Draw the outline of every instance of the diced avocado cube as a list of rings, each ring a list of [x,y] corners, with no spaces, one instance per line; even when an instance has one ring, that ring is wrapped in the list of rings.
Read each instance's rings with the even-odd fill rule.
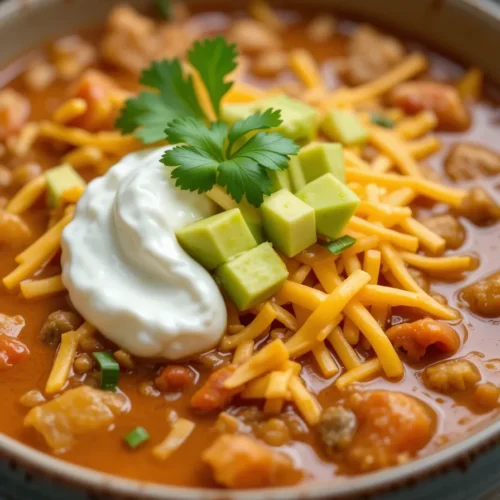
[[[270,108],[277,109],[281,111],[282,124],[274,130],[289,138],[301,142],[307,142],[315,138],[317,134],[318,124],[318,111],[312,107],[300,101],[292,99],[284,95],[276,95],[250,103],[240,104],[229,104],[224,106],[222,112],[223,121],[232,124],[258,111],[262,112]]]
[[[306,185],[306,181],[304,175],[300,161],[297,156],[291,156],[289,162],[288,170],[291,182],[292,191],[295,192],[301,189]]]
[[[315,210],[316,222],[316,226],[318,233],[332,239],[338,238],[345,226],[354,214],[360,202],[359,198],[344,184],[337,179],[334,175],[329,173],[322,176],[309,184],[296,194],[301,199]]]
[[[80,187],[86,188],[86,181],[69,165],[64,165],[47,170],[45,173],[45,177],[47,182],[47,203],[50,208],[56,208],[60,206],[64,193],[71,188]]]
[[[179,242],[186,252],[207,269],[211,270],[223,264],[235,255],[258,246],[239,209],[235,208],[201,220],[177,230],[176,235]]]
[[[282,171],[270,171],[269,176],[272,182],[272,191],[275,192],[284,189],[291,191],[291,183],[289,173],[286,169]]]
[[[314,142],[300,149],[298,155],[306,183],[311,182],[327,173],[332,173],[340,182],[345,182],[345,175],[342,144],[336,143],[320,143]]]
[[[223,287],[231,299],[241,311],[246,310],[272,297],[281,287],[289,275],[286,267],[269,242],[265,242],[253,249],[241,254],[232,260],[217,268],[216,273]]]
[[[289,257],[293,257],[316,242],[317,238],[316,233],[316,225],[314,209],[295,196],[289,191],[284,189],[273,194],[267,198],[261,206],[261,210],[264,229],[269,240],[273,243],[274,247]]]
[[[341,142],[343,144],[348,146],[364,144],[368,138],[368,130],[361,122],[357,116],[353,112],[336,109],[328,111],[321,125],[321,129],[330,139]]]

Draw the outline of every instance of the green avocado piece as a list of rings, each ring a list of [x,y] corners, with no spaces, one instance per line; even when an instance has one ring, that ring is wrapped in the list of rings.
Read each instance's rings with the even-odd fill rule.
[[[73,187],[85,187],[86,183],[82,177],[69,165],[63,165],[48,170],[44,173],[47,183],[47,203],[50,208],[56,208],[60,206],[64,192]]]
[[[304,175],[300,161],[297,156],[292,156],[289,161],[288,172],[290,177],[291,183],[292,191],[295,192],[301,189],[306,185],[306,181]]]
[[[320,177],[306,186],[295,195],[315,209],[316,223],[317,232],[331,239],[338,238],[345,226],[354,214],[360,202],[359,198],[346,185],[340,182],[333,174],[329,173]]]
[[[223,121],[232,124],[258,111],[262,112],[270,108],[277,109],[281,111],[282,124],[274,130],[291,139],[301,142],[308,142],[316,137],[318,128],[318,111],[310,106],[300,101],[292,99],[284,95],[275,95],[251,103],[239,104],[230,104],[223,106],[222,113]]]
[[[235,208],[198,221],[176,231],[176,236],[180,244],[189,255],[206,268],[211,270],[223,264],[235,255],[258,246],[239,209]]]
[[[270,171],[269,176],[272,182],[272,192],[276,192],[282,189],[286,189],[291,191],[291,182],[288,170],[284,170],[282,171]]]
[[[330,139],[338,141],[347,146],[351,146],[364,144],[368,138],[368,130],[361,122],[357,116],[353,112],[337,109],[333,109],[328,112],[324,118],[320,128]]]
[[[298,155],[306,183],[311,182],[327,173],[332,173],[340,182],[345,182],[345,175],[342,144],[336,143],[322,143],[314,142],[300,149]]]
[[[261,206],[261,210],[264,229],[269,240],[273,243],[274,247],[289,257],[293,257],[316,242],[317,240],[315,214],[314,209],[287,190],[284,189],[273,194],[267,198]]]
[[[272,297],[281,287],[288,276],[288,271],[282,260],[274,250],[268,241],[253,249],[243,253],[216,269],[216,273],[224,289],[240,311],[246,310]]]

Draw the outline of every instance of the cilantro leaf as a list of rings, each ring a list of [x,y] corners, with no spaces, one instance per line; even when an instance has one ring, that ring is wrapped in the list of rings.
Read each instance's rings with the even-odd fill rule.
[[[236,59],[238,54],[236,49],[236,45],[228,43],[224,37],[218,35],[218,37],[195,42],[194,46],[188,53],[188,59],[191,64],[199,73],[204,83],[214,110],[218,119],[220,116],[220,103],[222,98],[229,90],[233,83],[231,82],[225,82],[226,77],[237,67]]]
[[[203,150],[188,146],[178,146],[166,151],[160,161],[166,165],[175,167],[171,172],[171,176],[176,179],[176,186],[184,190],[203,192],[210,190],[216,182],[219,162]]]
[[[184,143],[192,147],[203,150],[212,158],[220,162],[224,161],[224,155],[223,150],[227,132],[227,124],[220,122],[215,123],[209,128],[202,122],[191,117],[176,119],[169,123],[165,133],[170,144],[175,144]]]
[[[242,120],[240,120],[233,124],[228,136],[228,156],[230,156],[231,150],[235,142],[250,132],[257,130],[267,129],[277,127],[282,123],[280,110],[267,109],[264,113],[255,113]]]
[[[172,16],[172,4],[171,0],[154,0],[154,4],[155,3],[158,10],[162,16],[166,19],[170,19]]]
[[[262,204],[264,195],[270,195],[272,183],[266,171],[254,161],[248,158],[242,157],[236,157],[219,164],[219,174],[217,182],[221,186],[226,187],[227,192],[231,195],[234,200],[239,203],[244,195],[251,204],[257,207]]]
[[[265,168],[271,170],[285,170],[288,166],[289,156],[294,155],[298,153],[299,147],[291,140],[282,136],[277,133],[273,133],[259,132],[248,140],[245,144],[232,155],[232,158],[245,158],[250,159]]]
[[[165,138],[164,133],[165,125],[177,116],[190,116],[201,119],[206,119],[198,101],[194,88],[192,76],[184,77],[181,64],[178,59],[155,62],[146,70],[142,73],[140,83],[157,90],[158,94],[146,91],[127,101],[116,123],[116,127],[124,133],[131,133],[135,131],[137,136],[145,143],[155,142]]]

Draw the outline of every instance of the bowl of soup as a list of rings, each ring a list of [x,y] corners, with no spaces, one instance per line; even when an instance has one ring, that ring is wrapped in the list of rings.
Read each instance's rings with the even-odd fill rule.
[[[500,312],[500,271],[496,257],[500,240],[498,67],[490,49],[500,40],[499,10],[487,2],[412,2],[390,6],[383,2],[326,2],[282,4],[256,0],[246,3],[37,1],[22,3],[10,0],[0,6],[0,381],[0,453],[25,471],[95,494],[150,498],[346,498],[383,492],[449,469],[493,446],[499,439],[500,355],[496,331]]]

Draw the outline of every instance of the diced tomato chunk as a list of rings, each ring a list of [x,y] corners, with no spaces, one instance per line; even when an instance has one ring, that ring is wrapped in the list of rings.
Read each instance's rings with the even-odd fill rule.
[[[224,381],[236,370],[236,365],[228,365],[213,372],[202,386],[193,396],[191,400],[191,406],[195,409],[207,412],[221,409],[228,405],[233,396],[240,390],[238,389],[226,389],[223,385]]]
[[[14,338],[4,335],[0,335],[0,371],[4,371],[20,363],[29,357],[29,349],[25,344]]]

